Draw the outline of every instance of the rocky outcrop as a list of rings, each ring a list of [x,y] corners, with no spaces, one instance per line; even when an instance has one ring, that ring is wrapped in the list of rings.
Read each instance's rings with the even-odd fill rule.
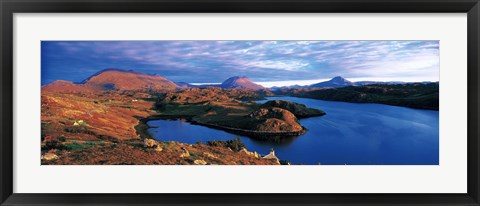
[[[207,165],[207,162],[204,160],[194,160],[194,164],[197,165]]]
[[[55,160],[59,158],[60,157],[56,155],[54,151],[50,151],[41,156],[41,159],[43,160],[52,161],[50,160]]]
[[[260,156],[255,150],[255,152],[251,152],[246,149],[247,148],[241,148],[243,149],[238,152],[241,153],[245,153],[247,155],[257,158],[261,157]]]
[[[156,151],[159,152],[163,151],[163,148],[160,143],[152,139],[144,139],[144,146],[148,148],[152,148]]]
[[[275,107],[271,108],[260,108],[240,118],[236,118],[234,122],[231,122],[227,125],[205,123],[193,120],[189,121],[193,123],[231,132],[261,140],[272,141],[278,141],[286,137],[295,137],[301,135],[306,132],[306,128],[300,125],[296,117],[292,113],[287,110]]]
[[[204,155],[209,158],[213,159],[217,159],[218,157],[208,152],[203,152],[203,156]]]
[[[257,131],[279,132],[286,131],[300,131],[304,128],[298,123],[297,119],[294,114],[293,114],[287,110],[281,108],[273,107],[271,108],[261,108],[253,112],[248,115],[252,124],[250,129]]]
[[[190,157],[190,153],[189,152],[186,148],[182,147],[181,150],[182,151],[180,157],[184,158],[185,157]]]
[[[280,165],[280,161],[279,159],[275,154],[275,152],[272,148],[269,154],[262,157],[262,158],[267,159],[272,159],[279,163]]]

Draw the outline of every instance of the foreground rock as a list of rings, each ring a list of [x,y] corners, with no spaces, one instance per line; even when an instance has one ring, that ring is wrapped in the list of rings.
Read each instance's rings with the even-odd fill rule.
[[[266,159],[270,159],[276,161],[279,165],[280,163],[280,162],[279,158],[275,155],[275,152],[272,148],[269,154],[262,157],[262,158]]]
[[[160,143],[152,139],[144,139],[144,146],[148,148],[152,148],[156,151],[159,152],[163,151],[163,149]]]
[[[49,151],[49,152],[43,155],[42,155],[41,159],[44,160],[48,161],[53,160],[55,160],[59,158],[55,153],[55,151]]]
[[[207,165],[207,162],[203,160],[196,160],[195,159],[194,164],[199,165]]]

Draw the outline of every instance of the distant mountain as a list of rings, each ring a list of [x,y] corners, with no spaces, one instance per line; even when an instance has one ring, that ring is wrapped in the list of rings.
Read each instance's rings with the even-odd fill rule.
[[[407,84],[406,83],[408,82],[396,81],[389,81],[385,82],[381,81],[362,81],[352,82],[340,76],[337,76],[328,81],[322,82],[308,86],[304,86],[303,88],[338,88],[349,86],[357,86],[376,85],[374,84],[383,85]],[[433,83],[431,82],[418,82],[424,84]],[[303,87],[295,87],[297,88],[301,88]]]
[[[361,86],[377,84],[382,85],[389,85],[400,84],[404,84],[407,82],[397,81],[382,82],[380,81],[359,81],[354,83],[356,87],[357,86]]]
[[[224,81],[220,86],[222,88],[233,89],[231,88],[243,89],[256,90],[260,90],[265,89],[263,86],[256,84],[246,77],[244,76],[234,76]]]
[[[349,86],[353,86],[355,85],[353,82],[349,81],[344,78],[340,76],[337,76],[328,81],[321,82],[316,84],[313,84],[308,87],[313,88],[337,88]]]
[[[175,90],[178,86],[173,82],[161,76],[157,75],[150,75],[137,72],[129,70],[108,69],[98,72],[82,82],[83,85],[106,89],[126,90],[137,91],[152,91]]]
[[[285,86],[275,86],[268,88],[273,91],[276,90],[287,89],[291,89],[306,88],[310,86],[303,86],[296,84],[295,85]]]

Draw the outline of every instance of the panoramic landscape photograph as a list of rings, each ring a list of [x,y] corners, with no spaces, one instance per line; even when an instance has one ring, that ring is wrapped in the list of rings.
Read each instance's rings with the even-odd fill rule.
[[[439,41],[216,41],[41,41],[41,165],[439,165]]]

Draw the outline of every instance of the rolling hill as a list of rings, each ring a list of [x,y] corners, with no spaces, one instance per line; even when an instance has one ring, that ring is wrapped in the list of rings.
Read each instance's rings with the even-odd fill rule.
[[[230,89],[236,88],[237,89],[242,89],[257,90],[261,90],[265,89],[263,86],[256,84],[250,80],[250,79],[244,76],[235,76],[230,78],[229,78],[223,82],[220,86],[221,88]]]

